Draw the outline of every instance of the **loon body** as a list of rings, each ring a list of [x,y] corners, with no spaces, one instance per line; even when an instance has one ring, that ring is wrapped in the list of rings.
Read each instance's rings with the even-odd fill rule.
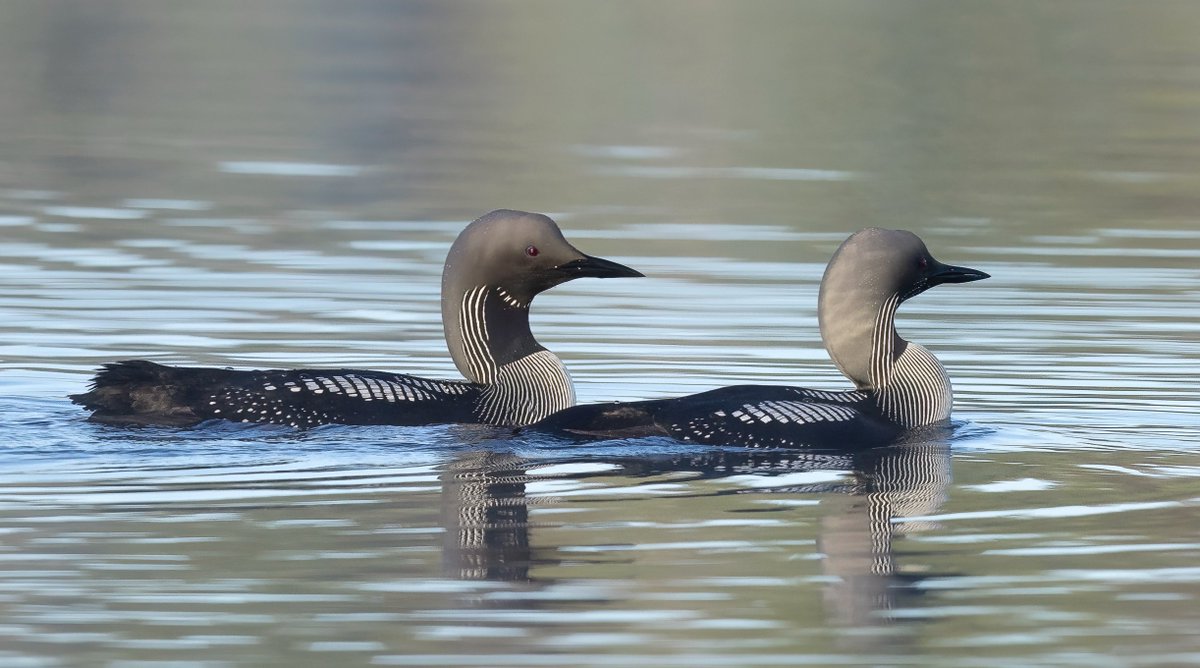
[[[529,304],[538,293],[579,277],[636,277],[642,274],[623,265],[581,253],[565,240],[555,222],[545,215],[498,209],[474,221],[460,234],[449,251],[442,277],[442,315],[447,344],[453,360],[467,381],[426,379],[409,375],[353,369],[251,370],[175,367],[142,360],[124,361],[106,365],[93,379],[90,391],[70,398],[93,412],[91,419],[102,423],[185,426],[211,419],[279,424],[303,428],[329,424],[369,424],[414,425],[445,423],[481,423],[511,426],[528,424],[575,403],[573,384],[560,359],[535,341],[529,327]]]
[[[576,406],[560,411],[530,428],[592,438],[664,436],[687,442],[766,448],[824,448],[841,450],[886,444],[909,430],[946,423],[950,415],[952,400],[951,382],[940,362],[927,350],[898,336],[893,322],[899,304],[938,284],[966,282],[989,278],[984,272],[937,262],[917,236],[908,231],[871,228],[854,233],[837,249],[822,278],[819,299],[820,329],[826,348],[836,365],[855,385],[855,390],[835,392],[788,386],[737,385],[672,399]]]

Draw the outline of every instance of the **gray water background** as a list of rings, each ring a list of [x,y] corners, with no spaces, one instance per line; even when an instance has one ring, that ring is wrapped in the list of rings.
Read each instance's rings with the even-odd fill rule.
[[[782,665],[1157,666],[1200,664],[1200,435],[1200,5],[1183,2],[834,2],[166,3],[108,0],[93,2],[10,2],[0,6],[0,656],[3,666],[778,666]],[[662,397],[741,382],[847,387],[823,351],[816,325],[816,289],[827,258],[848,233],[869,225],[913,229],[940,259],[989,271],[992,280],[931,290],[901,309],[900,332],[937,353],[956,384],[954,433],[865,461],[752,458],[655,442],[611,442],[585,448],[471,427],[125,430],[90,425],[64,395],[81,390],[97,364],[124,358],[235,367],[352,366],[457,378],[442,339],[437,296],[444,252],[465,222],[498,206],[549,212],[580,249],[638,267],[647,279],[574,282],[537,298],[533,330],[572,369],[581,401]]]

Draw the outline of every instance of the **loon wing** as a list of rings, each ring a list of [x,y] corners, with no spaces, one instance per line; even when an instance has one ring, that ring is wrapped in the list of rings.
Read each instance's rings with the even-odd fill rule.
[[[106,365],[96,376],[89,391],[70,398],[94,412],[91,420],[111,424],[185,426],[212,419],[311,427],[326,424],[378,424],[409,425],[472,421],[472,408],[481,391],[480,386],[460,381],[431,380],[407,375],[349,369],[327,370],[262,370],[246,371],[210,368],[172,367],[138,359]]]
[[[562,432],[579,436],[608,438],[666,436],[687,442],[760,448],[813,448],[845,451],[870,447],[888,442],[899,433],[899,429],[874,415],[868,395],[861,392],[829,392],[782,386],[741,385],[727,387],[678,398],[637,402],[582,405],[559,412],[534,426],[539,429]]]

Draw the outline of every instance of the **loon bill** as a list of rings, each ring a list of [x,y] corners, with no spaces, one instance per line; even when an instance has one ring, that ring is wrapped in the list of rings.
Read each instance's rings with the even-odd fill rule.
[[[349,369],[243,370],[167,366],[144,360],[128,360],[105,365],[95,376],[88,391],[70,398],[92,412],[90,420],[112,424],[187,426],[211,419],[286,425],[305,428],[328,424],[369,424],[414,425],[445,423],[480,423],[509,426],[526,425],[575,403],[573,383],[561,360],[535,340],[529,326],[529,308],[536,294],[577,278],[641,277],[639,272],[621,264],[582,253],[567,242],[554,220],[542,214],[497,209],[470,223],[450,247],[442,275],[441,308],[446,341],[454,363],[467,380],[438,380],[385,372]]]
[[[851,235],[835,252],[824,273],[819,292],[819,326],[824,345],[839,370],[855,384],[855,390],[836,392],[784,386],[748,385],[729,386],[683,397],[635,402],[583,405],[565,409],[535,424],[529,429],[592,438],[664,436],[691,443],[769,448],[858,448],[886,444],[908,430],[948,423],[953,394],[950,381],[938,359],[924,347],[900,338],[893,323],[899,304],[939,284],[972,282],[990,277],[980,270],[944,264],[933,258],[922,241],[910,231],[868,228]]]

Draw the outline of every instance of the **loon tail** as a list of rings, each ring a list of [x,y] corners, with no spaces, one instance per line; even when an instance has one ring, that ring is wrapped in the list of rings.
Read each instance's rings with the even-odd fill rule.
[[[185,426],[195,424],[202,420],[191,407],[198,389],[210,386],[230,374],[230,370],[171,367],[144,360],[128,360],[104,365],[93,379],[87,392],[70,396],[71,401],[93,411],[89,419],[96,422],[118,425],[142,425]]]

